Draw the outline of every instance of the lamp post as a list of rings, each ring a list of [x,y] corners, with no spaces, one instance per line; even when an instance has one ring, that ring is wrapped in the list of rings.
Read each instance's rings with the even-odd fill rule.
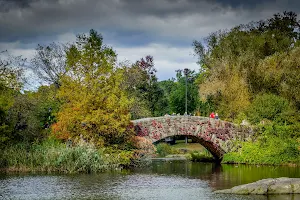
[[[190,71],[188,68],[185,68],[184,70],[185,80],[185,84],[186,88],[185,93],[185,114],[187,114],[187,77]]]
[[[187,77],[190,71],[188,68],[186,68],[184,69],[185,81],[185,87],[186,85],[185,94],[185,115],[189,114],[187,112]],[[186,145],[188,142],[188,138],[189,137],[185,136],[185,141]]]

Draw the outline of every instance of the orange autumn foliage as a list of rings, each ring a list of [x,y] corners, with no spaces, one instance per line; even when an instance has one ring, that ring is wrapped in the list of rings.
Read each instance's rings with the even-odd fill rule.
[[[52,136],[58,139],[62,140],[66,140],[70,138],[71,136],[71,134],[69,132],[65,131],[62,130],[62,127],[59,121],[58,123],[56,123],[52,124],[51,128],[52,132],[51,130],[51,136]]]

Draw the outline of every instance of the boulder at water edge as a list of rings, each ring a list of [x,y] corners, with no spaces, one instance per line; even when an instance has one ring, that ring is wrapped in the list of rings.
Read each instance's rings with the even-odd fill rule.
[[[222,193],[241,194],[246,194],[244,195],[253,194],[260,194],[264,195],[269,194],[300,194],[300,178],[287,178],[283,177],[281,178],[272,178],[260,180],[255,182],[238,186],[228,189],[215,191],[215,193]]]

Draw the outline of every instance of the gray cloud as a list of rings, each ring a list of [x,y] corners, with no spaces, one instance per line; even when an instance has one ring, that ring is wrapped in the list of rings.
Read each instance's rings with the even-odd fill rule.
[[[164,51],[169,51],[170,47],[175,47],[179,50],[189,48],[192,52],[191,44],[193,39],[201,39],[210,33],[222,29],[228,29],[239,24],[271,17],[274,13],[286,10],[291,10],[298,12],[300,8],[300,2],[297,0],[264,0],[240,1],[232,0],[113,0],[4,0],[0,0],[0,50],[8,49],[12,51],[29,57],[38,43],[45,44],[55,41],[66,42],[74,40],[74,34],[87,32],[92,28],[103,34],[105,42],[121,50],[121,54],[124,54],[127,59],[134,59],[145,55],[139,54],[133,56],[129,56],[139,49],[152,50],[148,53],[160,58],[157,62],[169,67],[177,65],[176,57],[180,58],[181,53],[171,58],[169,54],[163,58],[159,57],[159,54],[164,54]],[[159,44],[163,46],[150,46],[154,44]],[[177,49],[171,53],[177,52]]]
[[[30,8],[32,4],[41,1],[46,1],[44,0],[0,0],[0,12],[7,12],[14,9],[23,9]],[[59,0],[52,0],[53,2],[57,2]]]
[[[155,0],[151,1],[131,0],[105,0],[101,1],[93,0],[60,0],[51,1],[41,0],[0,0],[1,7],[5,9],[0,10],[0,42],[21,40],[25,42],[27,40],[32,41],[38,39],[43,40],[43,37],[48,37],[67,32],[79,32],[86,31],[93,27],[101,32],[118,32],[118,34],[125,34],[137,32],[140,36],[143,33],[150,33],[156,36],[176,37],[176,35],[182,36],[189,32],[186,37],[191,37],[193,32],[200,34],[205,34],[225,27],[229,27],[255,19],[268,13],[273,13],[278,11],[283,8],[288,8],[291,3],[282,5],[282,1],[267,0],[260,3],[260,5],[267,10],[248,11],[252,8],[259,4],[257,0],[246,3],[247,1],[228,0],[224,1],[219,0],[209,1],[204,0],[200,1],[192,0]],[[197,30],[201,27],[203,31]],[[293,4],[297,4],[296,0]],[[185,24],[189,24],[188,28]]]
[[[2,12],[6,12],[12,9],[17,8],[24,8],[29,7],[30,3],[35,0],[0,0],[0,11]]]
[[[270,4],[271,3],[276,3],[276,0],[208,0],[206,1],[214,2],[226,7],[237,8],[252,9],[256,8],[264,3]],[[191,2],[197,2],[197,0],[188,0]]]

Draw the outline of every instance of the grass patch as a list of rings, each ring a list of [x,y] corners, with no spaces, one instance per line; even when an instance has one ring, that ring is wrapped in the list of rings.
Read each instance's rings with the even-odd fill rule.
[[[117,170],[122,168],[127,165],[130,165],[133,154],[131,151],[126,151],[107,149],[103,148],[99,149],[87,145],[81,146],[68,147],[64,144],[54,141],[49,141],[49,140],[41,144],[27,145],[21,144],[8,147],[2,150],[0,157],[0,168],[7,171],[32,172],[36,171],[47,172],[77,173],[82,173],[101,172],[109,170]]]
[[[156,147],[157,151],[155,152],[161,157],[180,157],[184,156],[185,158],[190,160],[194,162],[213,162],[215,161],[213,157],[209,151],[201,145],[198,143],[187,143],[186,144],[184,140],[176,140],[176,144],[172,145],[170,145],[166,143],[159,143]]]
[[[189,152],[199,151],[201,152],[206,150],[201,144],[197,143],[177,143],[177,142],[176,140],[176,144],[172,145],[173,148],[180,149],[185,149]]]

